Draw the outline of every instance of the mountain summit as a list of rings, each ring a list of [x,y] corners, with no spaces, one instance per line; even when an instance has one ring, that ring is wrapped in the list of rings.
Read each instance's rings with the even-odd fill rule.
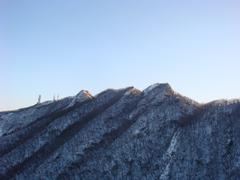
[[[154,84],[143,91],[130,87],[116,90],[109,89],[93,97],[88,91],[81,91],[75,96],[56,101],[39,104],[19,110],[0,113],[0,179],[112,179],[159,179],[164,180],[181,179],[240,179],[240,100],[226,101],[216,101],[205,104],[201,104],[177,93],[167,84]]]

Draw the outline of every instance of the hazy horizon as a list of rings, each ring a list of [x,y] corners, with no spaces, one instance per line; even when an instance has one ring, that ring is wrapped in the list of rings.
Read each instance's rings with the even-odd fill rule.
[[[210,1],[205,0],[197,2],[189,1],[160,1],[156,0],[150,1],[135,0],[111,1],[94,1],[78,0],[66,1],[60,0],[46,1],[14,0],[10,1],[2,0],[0,4],[0,80],[1,84],[0,99],[0,111],[16,109],[32,105],[37,102],[38,95],[42,94],[42,101],[52,100],[53,95],[61,98],[75,95],[82,89],[89,90],[92,94],[96,94],[108,88],[121,88],[132,86],[142,90],[155,83],[169,83],[174,90],[199,102],[207,102],[218,99],[226,99],[239,98],[240,86],[239,80],[240,74],[239,68],[240,64],[240,1],[235,0],[223,1],[214,0]]]

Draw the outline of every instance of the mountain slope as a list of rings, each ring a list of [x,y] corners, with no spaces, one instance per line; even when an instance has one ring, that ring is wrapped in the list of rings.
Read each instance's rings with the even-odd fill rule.
[[[142,92],[132,87],[118,90],[109,89],[94,97],[87,91],[82,91],[76,96],[53,102],[38,105],[12,112],[6,112],[0,113],[0,179],[7,179],[15,178],[20,179],[240,179],[240,104],[239,100],[231,101],[216,101],[206,104],[200,104],[173,91],[168,84],[156,84],[149,87]]]

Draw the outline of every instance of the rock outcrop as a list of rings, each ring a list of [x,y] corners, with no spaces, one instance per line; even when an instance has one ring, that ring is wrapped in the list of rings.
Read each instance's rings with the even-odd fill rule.
[[[132,87],[117,90],[109,89],[93,97],[88,91],[82,91],[75,96],[56,101],[39,104],[20,110],[0,113],[0,179],[133,179],[205,179],[234,179],[240,179],[240,100],[225,101],[216,101],[205,104],[200,104],[173,91],[169,84],[155,84],[142,91],[136,89]]]

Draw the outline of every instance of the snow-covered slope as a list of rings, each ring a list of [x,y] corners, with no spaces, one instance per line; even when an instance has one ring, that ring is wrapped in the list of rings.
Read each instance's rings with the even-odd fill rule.
[[[37,105],[16,111],[4,113],[0,113],[0,179],[109,179],[214,179],[240,179],[240,100],[222,101],[216,101],[206,104],[200,104],[175,92],[168,84],[156,84],[147,88],[142,92],[132,87],[117,90],[109,89],[93,97],[88,91],[82,91],[75,96],[56,101]]]

